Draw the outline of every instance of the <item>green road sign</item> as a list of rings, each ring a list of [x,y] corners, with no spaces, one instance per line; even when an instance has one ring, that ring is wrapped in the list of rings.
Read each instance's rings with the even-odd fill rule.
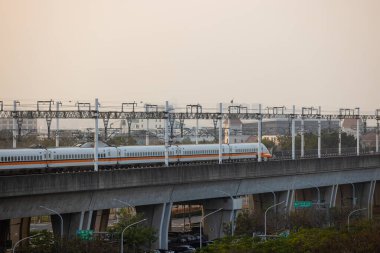
[[[310,208],[312,206],[312,202],[310,201],[295,201],[294,203],[294,207],[297,208]]]
[[[77,230],[77,235],[80,239],[85,240],[91,240],[92,238],[92,236],[94,231],[92,230]]]

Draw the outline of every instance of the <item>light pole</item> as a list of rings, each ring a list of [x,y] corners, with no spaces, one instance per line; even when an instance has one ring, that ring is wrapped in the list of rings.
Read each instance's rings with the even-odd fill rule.
[[[63,237],[63,219],[61,215],[56,211],[47,207],[40,205],[39,207],[47,210],[52,212],[56,214],[60,217],[61,221],[61,230],[60,234],[61,240]]]
[[[148,219],[145,219],[141,220],[131,224],[124,228],[121,234],[121,244],[120,253],[123,253],[123,237],[124,233],[126,230],[127,229],[132,226],[138,224],[147,220]]]
[[[285,201],[282,201],[282,202],[275,204],[267,208],[265,212],[264,223],[264,230],[265,228],[264,235],[266,241],[267,233],[267,212],[272,208],[281,204],[285,203]]]
[[[123,201],[119,199],[114,198],[114,199],[112,200],[117,201],[121,203],[126,205],[132,209],[135,209],[135,206],[126,201]]]
[[[42,234],[40,233],[34,235],[27,237],[26,237],[16,242],[12,250],[12,253],[14,253],[17,246],[20,242],[25,240],[28,239],[36,237]]]
[[[223,208],[219,208],[219,209],[208,214],[202,217],[201,216],[200,225],[200,248],[202,248],[202,223],[206,217],[207,217],[213,214],[222,210],[223,210]]]
[[[353,211],[349,213],[347,220],[347,229],[349,232],[350,220],[350,216],[356,212],[363,211],[367,209],[368,208],[363,208],[354,210]]]
[[[234,236],[234,210],[235,210],[234,207],[234,198],[228,193],[221,190],[214,190],[216,191],[224,194],[230,197],[232,201],[232,209],[230,217],[231,227],[231,235]]]
[[[307,183],[311,186],[312,186],[317,189],[318,195],[317,199],[317,203],[318,207],[320,207],[320,203],[321,197],[319,196],[321,196],[319,187],[315,185],[308,182]]]

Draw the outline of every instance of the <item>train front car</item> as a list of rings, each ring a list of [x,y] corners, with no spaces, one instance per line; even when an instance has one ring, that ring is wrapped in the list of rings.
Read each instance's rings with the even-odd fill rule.
[[[261,157],[262,157],[264,161],[268,161],[268,159],[272,158],[272,155],[265,145],[261,143]]]
[[[25,171],[39,171],[47,167],[46,160],[46,153],[47,153],[45,149],[0,149],[0,174],[17,174],[21,173]]]
[[[238,144],[231,144],[229,145],[230,153],[230,159],[233,160],[237,160],[252,159],[256,160],[258,159],[258,155],[259,149],[258,151],[259,144],[257,143],[240,143]],[[261,157],[262,157],[264,161],[266,161],[272,157],[272,156],[269,151],[264,144],[261,143]]]

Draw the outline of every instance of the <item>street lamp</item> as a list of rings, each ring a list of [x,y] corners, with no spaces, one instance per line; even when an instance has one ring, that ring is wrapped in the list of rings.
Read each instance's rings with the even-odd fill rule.
[[[215,191],[222,193],[230,197],[232,201],[232,209],[230,217],[231,227],[231,235],[234,236],[234,209],[235,211],[234,206],[234,198],[228,193],[221,190],[217,190],[217,188]]]
[[[123,201],[119,199],[114,198],[114,199],[112,200],[117,201],[128,206],[129,208],[134,209],[135,209],[135,206],[126,201]]]
[[[28,237],[26,237],[16,242],[12,250],[12,253],[14,253],[17,246],[20,242],[25,240],[28,239],[36,237],[42,234],[43,233],[39,233]]]
[[[148,219],[144,219],[142,220],[141,220],[131,224],[124,228],[121,234],[121,244],[120,253],[123,253],[123,237],[124,233],[126,230],[127,229],[130,227],[145,221]]]
[[[200,248],[202,248],[202,223],[206,217],[207,217],[213,214],[222,210],[223,210],[223,208],[219,208],[219,209],[208,214],[202,217],[201,216],[200,225]]]
[[[40,205],[39,207],[47,210],[52,212],[56,214],[60,217],[61,221],[61,230],[60,235],[62,240],[63,236],[63,219],[61,215],[56,211],[47,207]]]
[[[264,227],[265,231],[264,232],[265,239],[266,241],[267,233],[267,212],[272,208],[281,204],[285,203],[285,201],[282,201],[282,202],[275,204],[267,208],[265,212]]]
[[[308,183],[311,187],[312,186],[317,189],[318,195],[317,203],[318,207],[320,207],[321,201],[321,196],[319,187],[311,183],[307,182],[307,185]]]
[[[350,216],[356,212],[363,211],[367,209],[368,208],[363,208],[354,210],[353,211],[349,213],[347,221],[347,229],[349,232],[350,220]]]

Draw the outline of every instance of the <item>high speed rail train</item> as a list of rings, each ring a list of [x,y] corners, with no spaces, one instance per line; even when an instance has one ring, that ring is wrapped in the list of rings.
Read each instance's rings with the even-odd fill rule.
[[[65,169],[94,167],[94,148],[66,147],[63,148],[31,149],[0,149],[0,173],[10,171],[39,169],[51,171]],[[134,146],[104,147],[98,148],[98,164],[99,168],[104,168],[136,166],[145,166],[163,164],[165,163],[165,146]],[[169,163],[184,163],[206,161],[217,161],[219,158],[219,144],[205,144],[203,145],[186,145],[170,146],[168,150]],[[257,159],[259,143],[244,143],[240,144],[222,144],[222,160],[228,160]],[[261,144],[261,156],[266,161],[272,157],[265,145]]]

